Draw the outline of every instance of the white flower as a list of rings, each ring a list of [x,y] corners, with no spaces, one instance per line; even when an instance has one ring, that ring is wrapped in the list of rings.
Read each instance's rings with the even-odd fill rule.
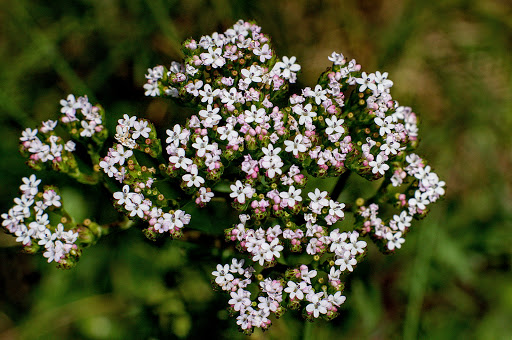
[[[344,57],[343,54],[334,52],[332,52],[331,56],[328,57],[328,60],[333,62],[334,65],[342,65],[346,62]]]
[[[348,244],[344,241],[346,241],[348,237],[347,233],[344,232],[340,233],[338,228],[337,228],[332,231],[331,232],[329,236],[331,240],[330,249],[331,252],[333,252],[338,255],[342,255],[347,249],[348,251]]]
[[[219,95],[220,91],[220,89],[218,89],[212,90],[212,88],[210,84],[205,84],[203,88],[203,90],[199,90],[199,94],[201,97],[201,101],[203,102],[207,102],[208,104],[212,104],[215,97]]]
[[[329,281],[335,281],[339,280],[341,273],[341,271],[335,267],[334,266],[330,268],[330,273],[329,271],[328,277]]]
[[[361,254],[364,252],[364,248],[366,248],[367,244],[366,242],[362,240],[358,240],[359,234],[357,231],[353,231],[350,235],[350,242],[352,242],[348,244],[348,248],[350,249],[352,255],[356,255],[357,253]]]
[[[35,129],[26,128],[22,133],[22,137],[20,137],[20,140],[21,142],[30,141],[37,139],[37,135],[38,131],[39,130]]]
[[[381,74],[378,70],[375,73],[375,81],[377,85],[377,89],[381,92],[383,92],[387,90],[393,86],[393,82],[391,80],[387,79],[388,75],[388,71]]]
[[[36,220],[32,222],[29,224],[29,228],[34,229],[35,233],[44,232],[44,231],[49,223],[49,219],[47,214],[45,213],[46,214],[36,215]]]
[[[264,317],[267,317],[264,315],[267,315],[271,313],[269,312],[274,312],[276,311],[279,304],[268,297],[261,296],[259,297],[258,298],[258,302],[259,300],[258,306],[260,313],[263,312]]]
[[[133,151],[129,149],[125,150],[123,146],[119,143],[116,148],[116,150],[110,149],[112,150],[111,155],[111,160],[112,164],[119,163],[119,165],[123,165],[124,164],[126,159],[127,159],[133,155]]]
[[[65,241],[66,244],[74,244],[78,238],[78,233],[71,230],[67,231],[64,231],[60,233],[60,236],[61,240]],[[59,224],[59,228],[61,225],[63,228],[62,224]]]
[[[294,299],[303,300],[304,298],[304,290],[306,290],[307,284],[305,281],[302,281],[298,284],[293,281],[288,281],[287,285],[288,287],[284,289],[285,292],[289,294],[289,298],[292,300]]]
[[[190,131],[181,127],[179,124],[176,124],[173,129],[172,131],[168,129],[167,128],[166,132],[169,137],[165,140],[167,144],[171,144],[177,147],[182,143],[186,143],[188,140],[190,133]]]
[[[235,199],[240,203],[244,205],[246,198],[251,198],[254,192],[250,185],[246,185],[244,186],[240,180],[236,180],[235,184],[230,185],[231,192],[229,196]]]
[[[340,266],[340,271],[344,272],[342,271],[349,270],[351,273],[353,270],[353,265],[354,267],[357,263],[357,262],[355,258],[351,253],[350,251],[346,251],[341,255],[343,256],[338,257],[336,261],[335,262],[336,265]]]
[[[68,253],[71,248],[71,245],[64,244],[60,241],[56,239],[55,243],[51,242],[46,243],[45,246],[46,250],[43,254],[44,257],[48,258],[48,263],[52,262],[53,261],[58,262]]]
[[[245,311],[245,309],[251,305],[251,302],[250,297],[251,293],[241,288],[239,288],[237,292],[231,292],[230,294],[231,298],[228,302],[233,308],[235,311],[239,311],[241,312]]]
[[[195,83],[190,83],[185,86],[186,89],[188,93],[190,93],[196,97],[199,95],[199,91],[202,87],[203,85],[203,81],[201,80],[196,80]]]
[[[238,101],[239,95],[238,90],[237,92],[236,88],[232,87],[229,91],[225,89],[221,92],[219,94],[220,99],[221,97],[221,102],[227,105],[227,106],[232,105],[236,102]]]
[[[123,128],[129,128],[133,127],[135,122],[137,119],[137,117],[135,116],[129,116],[128,114],[124,114],[122,118],[118,120],[118,126],[120,126]]]
[[[122,145],[127,147],[131,149],[136,148],[137,144],[130,136],[129,130],[131,126],[124,125],[120,123],[120,124],[116,126],[116,135],[114,136]]]
[[[290,78],[292,73],[298,72],[301,68],[300,64],[295,64],[296,60],[296,59],[295,55],[289,58],[287,56],[283,56],[281,61],[276,63],[275,67],[281,69],[282,69],[281,74],[281,76],[285,78],[285,79],[289,79]]]
[[[149,131],[150,133],[152,128],[148,127],[148,122],[143,120],[139,120],[141,121],[136,121],[133,126],[134,131],[132,132],[132,136],[131,136],[134,140],[141,136],[145,138],[149,138]]]
[[[149,78],[148,83],[144,84],[143,87],[146,91],[145,92],[145,96],[153,96],[151,97],[159,96],[160,94],[159,85],[157,81],[150,79]]]
[[[172,213],[164,213],[159,221],[159,223],[155,224],[155,229],[162,233],[171,230],[177,230],[183,228],[184,225],[189,223],[190,219],[190,215],[184,213],[184,211],[178,209]]]
[[[45,248],[46,250],[43,254],[44,257],[48,259],[48,263],[49,263],[55,260],[56,261],[60,260],[60,255],[62,255],[57,252],[59,251],[55,249],[55,245],[53,242],[49,242],[45,244]]]
[[[213,197],[214,197],[214,193],[210,191],[207,191],[207,189],[203,187],[200,187],[199,190],[199,198],[201,202],[206,203],[210,202]]]
[[[24,224],[21,224],[17,230],[15,232],[16,237],[17,235],[16,241],[21,243],[24,245],[31,245],[31,241],[32,237],[36,232],[36,230],[31,228],[27,228]]]
[[[271,163],[270,163],[266,173],[269,178],[273,178],[277,175],[281,175],[282,174],[282,170],[281,168],[284,164],[279,156],[274,156]]]
[[[41,180],[36,178],[36,177],[33,173],[29,178],[25,177],[22,178],[23,184],[20,186],[20,190],[26,195],[35,196],[38,192],[38,186],[41,181]]]
[[[239,260],[235,258],[233,258],[230,267],[230,271],[233,273],[238,273],[239,275],[243,275],[245,271],[245,270],[243,267],[245,260],[243,259]]]
[[[346,298],[345,296],[341,295],[341,294],[340,290],[333,295],[329,295],[327,296],[327,300],[333,305],[337,306],[338,307],[345,302]]]
[[[343,208],[345,207],[345,204],[343,203],[331,200],[329,200],[329,215],[334,217],[337,219],[343,218],[344,216]]]
[[[427,195],[424,195],[421,191],[417,190],[414,197],[409,199],[408,203],[411,207],[422,210],[422,211],[426,209],[426,205],[430,204],[430,202],[428,199]]]
[[[413,217],[408,214],[405,210],[400,213],[400,215],[395,215],[393,216],[393,220],[395,221],[397,226],[399,230],[403,232],[406,229],[411,226],[411,222],[413,218]]]
[[[256,83],[260,83],[263,79],[261,78],[262,72],[261,67],[260,67],[256,65],[251,65],[249,69],[243,69],[242,68],[241,73],[244,78],[243,81],[248,84],[252,82]]]
[[[356,83],[360,84],[359,90],[357,91],[362,92],[363,92],[368,88],[373,91],[377,91],[377,87],[375,84],[375,74],[372,73],[367,75],[366,72],[362,72],[361,77],[362,78],[356,78]]]
[[[297,134],[294,139],[293,141],[287,140],[284,141],[285,147],[286,145],[285,151],[287,152],[291,152],[294,154],[293,155],[297,156],[299,152],[306,152],[307,148],[304,142],[304,138],[301,134]]]
[[[237,317],[237,323],[243,331],[244,330],[245,330],[251,327],[252,327],[252,312],[248,311],[253,309],[251,308],[253,307],[248,307],[248,309],[246,310],[238,316]]]
[[[227,264],[223,266],[220,264],[217,265],[217,270],[212,272],[212,275],[216,277],[215,281],[219,286],[223,286],[235,279],[234,278],[234,277],[230,272],[230,266]]]
[[[55,239],[54,236],[49,229],[47,229],[43,232],[39,233],[38,237],[39,237],[40,240],[38,242],[39,245],[45,245],[49,242],[53,241]]]
[[[368,164],[372,169],[372,173],[376,174],[377,172],[382,175],[384,175],[387,170],[389,169],[389,165],[386,164],[382,154],[379,153],[374,161],[370,161]]]
[[[278,147],[276,148],[275,149],[273,144],[269,144],[268,147],[262,147],[262,152],[263,150],[264,155],[260,160],[259,162],[262,167],[266,169],[267,169],[271,168],[273,164],[279,165],[280,168],[283,164],[280,157],[278,155],[282,149]],[[269,174],[270,179],[271,178],[275,177],[274,176]]]
[[[202,117],[202,122],[205,127],[210,128],[218,124],[219,122],[222,118],[223,117],[217,113],[221,110],[217,107],[213,108],[209,103],[206,110],[201,110],[199,113],[200,117]]]
[[[46,133],[54,130],[57,124],[57,121],[49,120],[48,121],[42,122],[42,126],[41,126],[40,130],[42,133]]]
[[[163,76],[164,67],[160,65],[158,66],[156,66],[152,69],[148,68],[148,74],[145,75],[146,79],[158,80],[162,78]]]
[[[374,120],[375,124],[376,124],[380,127],[379,132],[380,136],[383,136],[387,134],[390,134],[395,126],[392,121],[393,117],[389,116],[383,119],[379,117],[375,117]]]
[[[386,143],[383,143],[380,148],[381,151],[386,155],[392,154],[395,155],[397,154],[400,147],[400,145],[394,138],[393,134],[389,134],[387,137]]]
[[[253,52],[255,55],[260,57],[260,61],[263,63],[264,63],[266,59],[271,59],[272,57],[272,50],[271,50],[269,45],[267,44],[266,44],[262,46],[264,47],[255,47],[253,51]]]
[[[117,201],[116,203],[119,205],[124,205],[126,201],[126,204],[131,204],[130,197],[130,188],[128,185],[124,185],[121,192],[115,192],[113,195],[114,199],[118,200]]]
[[[179,149],[176,149],[176,155],[170,156],[169,158],[169,162],[173,164],[177,168],[187,169],[190,164],[191,166],[193,162],[191,159],[187,158],[185,154],[185,150],[181,148],[177,148]]]
[[[19,198],[15,198],[14,200],[15,206],[13,207],[13,211],[18,212],[20,212],[27,217],[30,216],[30,208],[34,203],[34,201],[33,196],[27,196],[23,195]],[[46,206],[44,206],[45,210]]]
[[[332,118],[326,118],[325,121],[327,125],[327,127],[325,131],[327,135],[331,135],[335,133],[344,134],[345,130],[343,126],[344,121],[343,119],[339,119],[335,116],[334,115],[330,117]]]
[[[144,213],[150,209],[151,201],[147,200],[145,200],[143,195],[141,194],[134,194],[130,196],[130,200],[125,200],[125,209],[130,212],[130,216],[133,217],[136,215],[140,218],[144,218]]]
[[[66,151],[71,152],[75,151],[76,147],[76,143],[71,140],[70,140],[65,143],[64,148]]]
[[[221,48],[214,49],[211,47],[208,48],[208,53],[201,53],[201,59],[203,60],[203,64],[206,65],[210,65],[214,68],[222,67],[226,63],[225,59],[222,55],[223,53]]]
[[[317,116],[317,112],[311,111],[312,109],[312,104],[307,104],[303,108],[301,104],[298,104],[293,107],[294,112],[299,116],[299,125],[312,124],[312,118]]]
[[[394,234],[390,233],[387,233],[386,237],[388,240],[387,246],[389,250],[393,250],[396,248],[401,248],[401,246],[405,241],[405,240],[402,236],[402,232],[400,231]]]
[[[308,294],[306,298],[311,303],[306,306],[306,310],[308,313],[312,313],[315,318],[318,318],[320,313],[323,314],[327,314],[327,312],[328,302],[324,299],[322,299],[322,298],[324,294],[323,292],[318,292],[320,293],[312,293]]]
[[[97,124],[93,121],[89,123],[87,121],[83,120],[81,122],[83,129],[80,133],[80,136],[85,137],[92,137],[92,136],[95,132],[95,128]]]
[[[257,109],[255,105],[251,105],[251,110],[245,110],[245,113],[244,118],[246,123],[250,123],[255,122],[256,124],[260,125],[265,122],[264,121],[264,120],[266,113],[264,108]]]
[[[315,103],[318,105],[320,105],[323,101],[327,99],[326,93],[327,95],[327,90],[325,90],[320,86],[322,85],[316,85],[314,90],[313,90],[311,95],[315,98]]]
[[[187,187],[193,187],[191,186],[200,187],[205,181],[202,177],[198,175],[198,170],[197,166],[193,165],[190,170],[190,173],[188,173],[182,176],[183,181],[186,182]]]
[[[119,171],[115,166],[115,159],[111,157],[107,156],[105,158],[100,161],[99,165],[109,177],[113,177],[115,174],[116,176]],[[114,149],[109,149],[112,150]]]
[[[222,126],[217,128],[217,132],[219,133],[221,141],[222,140],[226,140],[230,141],[237,138],[238,137],[238,133],[234,128],[234,126],[228,123],[226,126]]]
[[[53,190],[47,190],[43,193],[43,197],[45,205],[49,207],[52,206],[59,207],[62,205],[60,201],[61,197]]]
[[[309,284],[311,284],[311,278],[317,277],[316,276],[318,271],[314,270],[309,271],[307,266],[303,265],[300,269],[301,269],[301,279]]]
[[[301,192],[301,189],[296,189],[293,185],[289,187],[288,192],[280,192],[279,195],[283,200],[286,200],[287,204],[287,206],[291,208],[295,206],[298,202],[302,201],[302,197],[300,196]]]
[[[70,94],[69,94],[66,100],[62,99],[60,102],[61,106],[62,104],[61,112],[67,116],[71,117],[75,117],[76,109],[80,109],[81,105],[80,103],[76,101],[74,95]]]
[[[282,245],[279,244],[279,238],[274,238],[270,244],[265,242],[261,246],[261,248],[262,258],[260,259],[260,264],[263,264],[263,261],[261,261],[263,259],[268,262],[273,261],[274,257],[279,258],[280,256],[280,252],[284,249]]]

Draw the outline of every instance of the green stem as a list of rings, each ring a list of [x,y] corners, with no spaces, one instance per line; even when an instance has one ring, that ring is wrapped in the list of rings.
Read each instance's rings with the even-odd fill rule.
[[[135,222],[127,218],[123,220],[104,225],[101,225],[88,219],[86,219],[79,229],[83,229],[79,232],[82,244],[88,246],[96,244],[100,238],[118,230],[124,230],[130,228]]]
[[[78,168],[73,172],[68,172],[69,176],[75,179],[80,183],[91,185],[93,185],[97,184],[100,180],[102,176],[103,175],[99,172],[94,172],[90,175],[82,173]]]
[[[59,207],[61,208],[57,211],[54,211],[62,217],[66,219],[66,223],[64,223],[69,229],[74,228],[76,225],[76,223],[74,219],[64,208],[65,207]]]
[[[303,340],[311,340],[314,338],[313,335],[313,323],[309,321],[305,320],[304,321],[304,325],[302,337]]]
[[[338,180],[336,184],[331,193],[331,199],[332,199],[336,201],[339,197],[343,189],[344,188],[351,173],[352,172],[348,170],[338,177]]]

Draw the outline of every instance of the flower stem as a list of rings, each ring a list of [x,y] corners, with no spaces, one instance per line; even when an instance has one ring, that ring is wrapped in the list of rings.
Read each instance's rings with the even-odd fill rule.
[[[69,176],[75,179],[80,183],[91,185],[95,185],[96,184],[100,181],[102,174],[98,172],[95,172],[89,175],[82,173],[78,168],[73,172],[68,172]]]
[[[339,197],[343,189],[344,188],[351,173],[352,172],[348,170],[338,177],[338,180],[330,195],[332,199],[336,201]]]
[[[304,323],[304,325],[302,337],[303,340],[312,340],[313,338],[313,323],[307,320],[305,320]]]
[[[131,219],[126,218],[121,221],[117,221],[106,225],[101,225],[88,219],[84,220],[83,224],[80,225],[79,232],[82,244],[88,246],[98,243],[97,242],[100,238],[109,234],[115,231],[121,230],[125,230],[131,227],[134,223]]]

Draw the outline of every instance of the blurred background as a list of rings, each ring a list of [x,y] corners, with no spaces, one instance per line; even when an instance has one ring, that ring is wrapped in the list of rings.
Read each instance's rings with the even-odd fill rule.
[[[183,39],[224,31],[238,19],[255,19],[272,38],[278,55],[296,56],[303,69],[299,77],[300,86],[313,86],[319,74],[331,63],[326,59],[334,50],[358,61],[366,71],[387,71],[394,84],[391,95],[403,105],[411,106],[421,119],[419,154],[424,156],[447,185],[446,199],[434,205],[428,218],[415,224],[400,252],[386,256],[373,250],[350,276],[346,290],[347,300],[339,318],[331,322],[314,322],[312,331],[316,339],[512,339],[512,329],[512,91],[512,4],[506,0],[372,0],[320,1],[148,0],[0,1],[0,175],[0,210],[5,213],[11,206],[22,177],[32,173],[18,153],[18,139],[23,129],[56,117],[60,109],[59,100],[71,93],[89,96],[92,103],[102,103],[114,121],[124,113],[147,117],[163,129],[185,112],[167,100],[144,97],[143,85],[147,68],[181,59],[179,47]],[[130,230],[104,238],[94,247],[86,250],[77,268],[65,272],[45,263],[43,258],[21,254],[9,236],[0,233],[0,339],[151,339],[244,338],[226,311],[227,299],[212,291],[208,276],[222,255],[179,242],[150,243],[138,230]],[[59,183],[68,208],[77,219],[92,216],[107,220],[112,213],[101,189],[77,187],[62,176],[41,173],[46,183]],[[298,314],[289,313],[274,322],[269,332],[253,334],[252,339],[300,339],[303,322]],[[206,213],[203,223],[211,223]]]

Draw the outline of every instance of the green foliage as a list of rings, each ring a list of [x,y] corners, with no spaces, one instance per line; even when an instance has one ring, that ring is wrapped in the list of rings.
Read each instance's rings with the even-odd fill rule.
[[[21,0],[0,2],[1,47],[0,94],[1,173],[0,200],[1,212],[7,211],[18,188],[20,178],[30,173],[17,151],[17,140],[23,128],[54,116],[60,99],[68,93],[87,94],[92,102],[100,102],[112,115],[110,123],[127,112],[150,118],[161,132],[173,122],[182,122],[189,112],[162,99],[152,100],[143,96],[146,68],[180,59],[180,43],[182,39],[224,29],[240,18],[254,19],[273,37],[279,55],[295,54],[303,69],[303,85],[311,86],[329,63],[326,58],[334,49],[360,61],[367,70],[387,70],[395,83],[391,94],[404,105],[412,105],[422,120],[420,151],[448,184],[447,196],[427,220],[419,224],[397,255],[385,256],[373,251],[350,278],[347,287],[348,298],[340,318],[330,323],[315,323],[310,331],[315,338],[504,339],[512,337],[511,249],[512,213],[511,153],[512,105],[511,8],[499,1],[342,1],[324,1],[313,4],[307,1],[259,2],[193,0],[189,1],[140,0],[49,2]],[[151,244],[140,233],[130,230],[108,236],[90,250],[73,271],[59,271],[40,259],[19,255],[8,236],[0,233],[0,292],[0,337],[100,339],[157,338],[242,338],[225,312],[225,300],[211,292],[209,272],[222,253],[212,255],[207,246],[191,246],[177,240]],[[109,199],[98,189],[83,188],[79,195],[64,184],[61,192],[74,203],[67,209],[78,220],[86,209],[108,224],[113,213]],[[302,325],[289,312],[267,334],[254,333],[253,338],[298,338]],[[200,214],[205,230],[212,230],[226,213],[216,206]],[[37,174],[49,182],[59,174]],[[342,195],[352,195],[359,191],[348,186]],[[335,185],[323,182],[325,191]]]

